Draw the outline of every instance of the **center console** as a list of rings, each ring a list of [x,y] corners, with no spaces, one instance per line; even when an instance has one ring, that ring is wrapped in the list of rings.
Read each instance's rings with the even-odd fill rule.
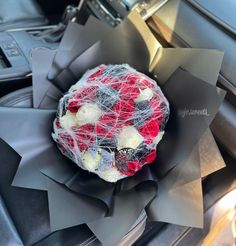
[[[31,72],[31,67],[32,51],[35,49],[57,49],[59,43],[49,43],[42,39],[38,39],[36,36],[36,32],[18,31],[13,32],[1,32],[0,35],[0,81],[4,81],[8,80],[26,78]]]
[[[0,32],[0,97],[8,92],[30,85],[31,81],[32,62],[32,53],[34,49],[51,49],[53,50],[58,48],[59,44],[58,42],[48,41],[43,34],[50,32],[49,30],[53,30],[53,26],[41,26],[41,27],[17,29],[5,32]],[[136,8],[145,21],[146,19],[167,2],[167,0],[121,0],[117,1],[103,0],[88,0],[86,1],[81,1],[85,6],[89,13],[92,14],[102,21],[103,21],[114,27],[119,24],[126,15],[134,8]],[[81,12],[84,9],[78,7],[68,6],[66,9],[62,19],[62,23],[65,27],[68,22],[76,17],[77,23],[81,17]],[[27,77],[30,82],[24,85],[23,81],[27,81]]]
[[[28,31],[24,30],[20,31],[4,32],[0,32],[0,97],[8,93],[21,88],[32,85],[31,73],[32,69],[32,53],[34,49],[50,49],[54,50],[58,48],[59,43],[51,43],[46,41],[38,35],[41,32],[33,29],[32,31]]]

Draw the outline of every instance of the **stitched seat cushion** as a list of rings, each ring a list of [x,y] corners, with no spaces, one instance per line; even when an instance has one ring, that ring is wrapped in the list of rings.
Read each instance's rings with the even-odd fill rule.
[[[47,20],[43,14],[39,6],[36,1],[37,0],[4,0],[0,0],[0,31],[4,31],[9,29],[30,27],[39,26],[47,24]]]
[[[0,99],[0,106],[9,107],[24,107],[29,108],[33,107],[32,88],[33,87],[27,87],[19,90],[17,90],[6,95],[1,98]]]

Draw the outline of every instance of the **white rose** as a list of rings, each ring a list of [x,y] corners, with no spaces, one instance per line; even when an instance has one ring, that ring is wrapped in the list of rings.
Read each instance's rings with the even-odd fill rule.
[[[118,150],[122,149],[123,148],[131,148],[135,149],[136,148],[143,142],[144,138],[141,136],[136,128],[132,126],[124,126],[120,134],[118,136]]]
[[[101,178],[109,182],[114,182],[118,181],[118,180],[123,178],[126,177],[126,176],[119,172],[116,167],[112,167],[112,168],[106,170],[98,173]]]
[[[102,114],[103,113],[101,109],[96,105],[98,104],[91,103],[87,103],[80,107],[77,113],[76,114],[76,119],[78,126],[81,126],[88,123],[92,124],[96,123]]]
[[[147,88],[143,90],[140,90],[140,93],[138,97],[133,101],[137,102],[135,103],[147,100],[150,100],[153,96],[153,90],[149,88]]]
[[[101,155],[97,152],[96,152],[87,151],[82,154],[82,159],[83,165],[88,171],[95,172],[95,171],[98,167],[98,165],[101,160]]]
[[[69,129],[77,125],[76,120],[76,114],[74,113],[69,112],[71,111],[67,111],[66,114],[59,119],[61,126],[65,129]]]

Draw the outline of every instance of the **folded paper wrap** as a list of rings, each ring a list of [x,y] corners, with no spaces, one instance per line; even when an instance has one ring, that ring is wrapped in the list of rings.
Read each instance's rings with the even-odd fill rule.
[[[13,182],[13,186],[44,190],[48,190],[49,213],[51,230],[55,231],[83,223],[87,224],[103,245],[117,245],[119,241],[127,232],[143,210],[147,213],[149,220],[161,221],[189,226],[201,227],[203,219],[201,181],[202,175],[200,165],[203,156],[198,151],[199,141],[211,123],[224,97],[225,92],[215,87],[217,77],[223,56],[221,52],[213,50],[191,49],[159,49],[158,43],[146,42],[141,35],[144,31],[147,40],[154,40],[152,34],[148,32],[146,28],[137,29],[131,22],[137,20],[142,23],[141,18],[134,15],[127,20],[126,25],[114,32],[104,27],[100,23],[86,26],[82,28],[74,24],[67,29],[60,48],[55,55],[55,51],[34,51],[33,56],[33,81],[34,109],[20,109],[0,108],[1,121],[0,126],[0,137],[16,150],[21,155],[22,159]],[[52,124],[59,100],[68,89],[79,80],[86,71],[103,63],[107,64],[126,63],[151,77],[150,72],[154,75],[170,103],[170,118],[166,127],[166,133],[157,148],[158,156],[152,165],[146,166],[134,176],[121,180],[114,184],[106,182],[95,175],[84,171],[79,168],[62,155],[51,138]],[[97,28],[102,28],[108,39],[104,39],[104,34],[96,36],[94,32],[90,31]],[[64,52],[68,53],[67,62],[63,63],[62,59]],[[77,48],[75,40],[81,41],[81,49]],[[130,28],[133,35],[125,32],[123,28]],[[203,64],[197,70],[195,66],[200,60]],[[209,167],[208,174],[220,168],[215,166],[213,170]],[[54,67],[61,61],[59,70]],[[112,38],[111,33],[117,33]],[[211,62],[211,69],[207,67]]]

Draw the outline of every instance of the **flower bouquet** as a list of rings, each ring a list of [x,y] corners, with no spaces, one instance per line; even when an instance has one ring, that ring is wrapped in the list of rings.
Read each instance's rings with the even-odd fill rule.
[[[14,149],[22,158],[12,184],[17,187],[47,191],[50,228],[52,232],[79,225],[86,224],[103,245],[117,245],[130,229],[141,213],[145,213],[150,221],[160,221],[194,227],[203,227],[203,212],[201,182],[204,166],[200,155],[198,142],[207,130],[217,111],[226,93],[215,86],[223,56],[221,52],[213,50],[189,49],[162,49],[137,13],[133,13],[118,27],[112,30],[92,17],[84,27],[72,23],[68,26],[58,51],[37,50],[33,54],[33,91],[34,109],[0,108],[1,121],[0,126],[0,137]]]

